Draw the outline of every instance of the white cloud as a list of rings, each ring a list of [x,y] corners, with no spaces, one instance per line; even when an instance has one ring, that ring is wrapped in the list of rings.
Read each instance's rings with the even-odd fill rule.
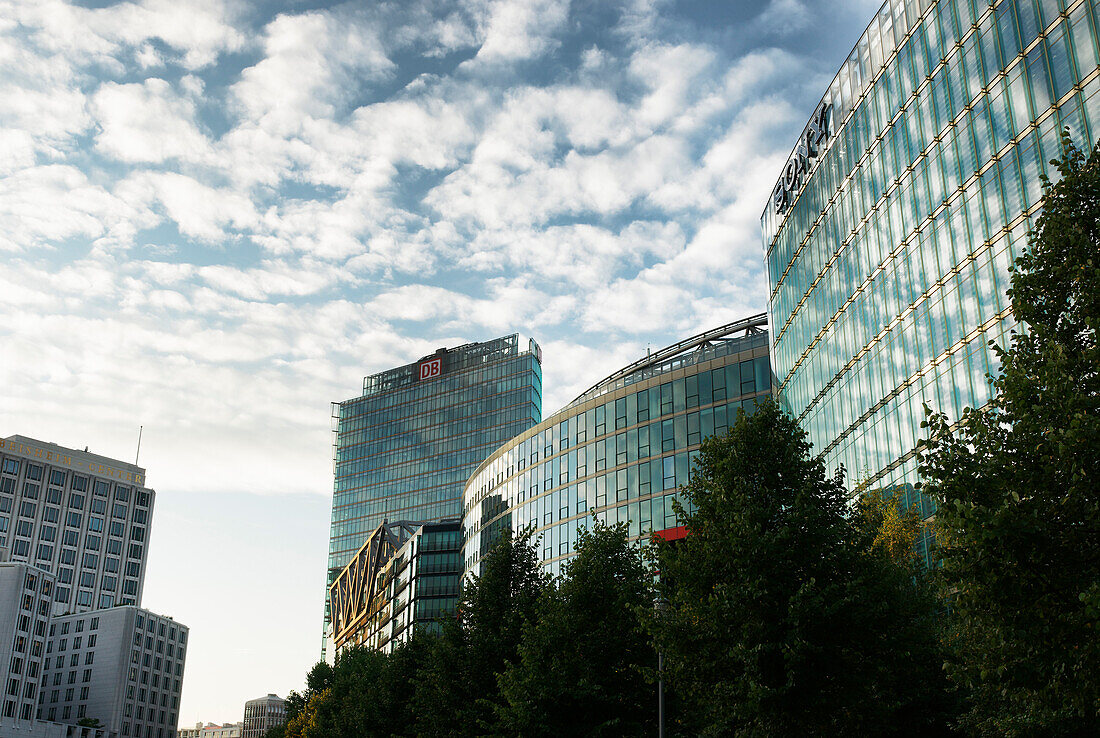
[[[59,0],[41,0],[34,3],[12,3],[6,10],[25,28],[31,29],[32,39],[42,50],[63,54],[75,62],[117,63],[116,57],[124,46],[142,51],[147,40],[158,39],[181,55],[179,61],[185,68],[194,69],[211,65],[221,52],[239,50],[244,44],[244,35],[235,29],[227,6],[219,0],[144,0],[140,2],[125,2],[102,8],[75,7]]]
[[[555,33],[564,23],[567,15],[569,3],[562,0],[499,0],[491,4],[483,41],[476,58],[479,63],[506,63],[539,57],[558,44],[554,38]]]
[[[643,98],[637,114],[640,123],[655,129],[670,124],[688,108],[690,100],[700,93],[699,85],[708,83],[702,76],[714,64],[716,57],[715,52],[708,48],[691,44],[668,45],[662,44],[647,44],[635,52],[630,61],[630,72],[650,90]]]
[[[287,136],[299,131],[304,120],[331,116],[336,113],[338,104],[349,96],[348,88],[363,79],[370,81],[384,78],[395,67],[386,55],[376,30],[330,13],[311,12],[299,15],[280,15],[266,26],[263,43],[265,56],[260,62],[244,71],[232,91],[246,119],[277,135]]]
[[[121,184],[120,189],[137,201],[161,209],[173,221],[184,236],[207,242],[221,242],[233,236],[234,232],[254,227],[259,224],[259,216],[249,197],[232,190],[214,188],[188,176],[171,172],[140,172]]]
[[[100,128],[96,138],[96,146],[103,153],[124,162],[140,162],[161,163],[168,159],[177,159],[185,161],[200,161],[210,158],[210,144],[195,123],[195,105],[190,98],[181,95],[162,79],[150,78],[139,84],[123,84],[107,83],[101,86],[93,97],[91,107]]]
[[[0,250],[25,250],[79,237],[90,241],[109,235],[129,222],[149,222],[149,213],[116,197],[101,186],[92,183],[83,171],[73,166],[55,164],[25,168],[0,179]]]

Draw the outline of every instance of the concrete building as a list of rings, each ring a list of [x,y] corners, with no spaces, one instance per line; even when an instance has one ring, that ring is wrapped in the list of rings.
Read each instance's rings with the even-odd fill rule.
[[[145,487],[145,469],[117,460],[16,435],[0,439],[0,560],[23,561],[56,573],[52,610],[55,614],[83,611],[122,604],[140,604],[144,579],[149,529],[155,498],[154,491]]]
[[[269,694],[263,697],[245,702],[242,738],[261,738],[268,729],[284,724],[286,720],[285,701],[275,694]]]
[[[0,678],[2,707],[0,711],[0,736],[32,721],[35,717],[40,681],[46,655],[53,583],[53,574],[23,562],[0,562]]]
[[[144,582],[148,540],[155,493],[145,486],[145,470],[132,464],[20,436],[0,438],[0,563],[0,603],[0,657],[10,648],[10,657],[0,660],[0,676],[5,694],[0,700],[0,736],[64,733],[83,717],[96,718],[104,725],[100,738],[175,738],[187,629],[167,618],[139,609]],[[136,629],[152,625],[156,633],[139,635]],[[4,613],[15,614],[14,626],[9,627]],[[26,589],[32,581],[38,592],[32,596]],[[147,639],[154,651],[141,650]],[[171,637],[165,642],[161,629]]]
[[[41,718],[50,721],[73,722],[85,717],[97,719],[106,727],[108,734],[128,738],[175,738],[187,645],[188,628],[169,619],[131,605],[54,617],[42,683]]]
[[[243,723],[239,722],[235,723],[225,723],[220,725],[211,723],[204,724],[200,722],[192,729],[184,728],[179,730],[177,738],[241,738],[243,729]]]
[[[364,378],[361,395],[334,405],[334,485],[323,634],[330,632],[328,589],[379,525],[388,520],[438,521],[461,516],[463,487],[470,473],[497,447],[541,420],[541,350],[532,339],[522,351],[518,334],[441,350],[412,363]]]

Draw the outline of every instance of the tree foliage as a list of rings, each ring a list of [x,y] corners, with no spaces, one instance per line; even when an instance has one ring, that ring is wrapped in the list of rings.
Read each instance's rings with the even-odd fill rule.
[[[930,414],[921,470],[928,482],[925,490],[938,502],[937,529],[944,583],[953,595],[952,678],[971,698],[963,723],[972,733],[984,735],[1045,735],[1100,734],[1100,639],[1097,632],[1100,597],[1100,361],[1096,339],[1100,321],[1100,156],[1095,149],[1087,161],[1065,134],[1057,184],[1044,179],[1044,206],[1026,253],[1016,260],[1009,295],[1020,330],[1013,332],[1009,349],[996,348],[1003,366],[990,407],[966,410],[955,428],[943,414]]]
[[[310,671],[305,694],[292,693],[294,705],[288,712],[288,719],[282,737],[287,738],[355,738],[371,736],[413,736],[414,717],[410,709],[416,677],[422,667],[426,644],[416,637],[389,655],[361,648],[352,648],[338,655],[335,665],[330,667],[322,661]]]
[[[499,735],[497,716],[503,705],[497,680],[508,664],[517,660],[520,641],[524,630],[535,619],[538,602],[547,585],[547,579],[539,569],[536,555],[530,544],[530,534],[513,535],[507,531],[482,562],[482,573],[464,586],[456,619],[444,623],[442,634],[432,645],[425,675],[419,682],[415,697],[418,729],[425,735],[450,736]]]
[[[695,508],[689,515],[678,505],[678,514],[689,531],[686,539],[673,543],[654,540],[662,599],[667,605],[653,623],[657,642],[665,654],[669,678],[682,704],[677,717],[681,733],[707,735],[896,735],[939,734],[943,727],[940,664],[931,599],[911,585],[910,572],[870,546],[874,536],[849,518],[842,478],[827,476],[822,460],[812,457],[803,431],[770,400],[749,417],[742,412],[727,437],[705,439],[685,495]]]
[[[856,505],[858,524],[870,538],[866,543],[868,547],[901,566],[909,568],[918,563],[916,543],[926,526],[915,507],[903,508],[901,497],[890,494],[879,488],[867,489],[857,487],[855,493],[859,495]],[[914,576],[922,571],[917,567]]]
[[[508,664],[500,679],[503,701],[498,713],[504,733],[519,736],[637,736],[654,734],[656,722],[656,690],[642,670],[655,664],[656,655],[640,620],[640,612],[653,604],[647,575],[637,548],[629,544],[626,524],[610,527],[597,522],[591,530],[580,529],[576,557],[570,560],[561,578],[542,593],[535,621],[523,632],[518,661]]]

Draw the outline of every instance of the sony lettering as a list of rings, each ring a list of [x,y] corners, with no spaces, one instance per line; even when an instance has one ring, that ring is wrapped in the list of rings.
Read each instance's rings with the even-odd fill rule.
[[[804,176],[809,171],[811,160],[817,157],[823,145],[829,138],[829,118],[832,107],[830,103],[822,102],[800,137],[795,153],[787,163],[780,178],[773,191],[773,203],[777,214],[781,214],[787,210],[802,185]]]

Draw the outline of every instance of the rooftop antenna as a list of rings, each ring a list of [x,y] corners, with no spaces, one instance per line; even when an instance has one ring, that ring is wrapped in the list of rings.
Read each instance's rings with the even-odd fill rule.
[[[140,454],[140,449],[143,426],[139,426],[139,436],[137,444],[137,450],[135,456],[135,460],[134,465],[138,467],[138,461]]]

